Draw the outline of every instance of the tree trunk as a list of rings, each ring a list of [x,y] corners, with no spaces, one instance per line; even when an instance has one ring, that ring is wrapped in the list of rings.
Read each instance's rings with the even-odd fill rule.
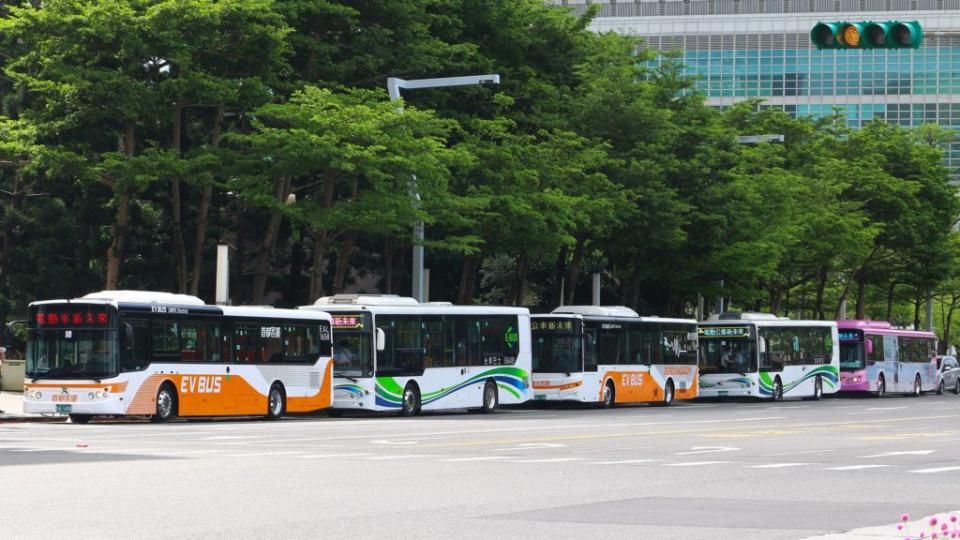
[[[778,316],[782,306],[784,295],[783,289],[776,287],[772,287],[768,290],[770,297],[770,313]]]
[[[890,284],[888,289],[885,316],[885,320],[889,321],[892,317],[893,303],[895,289],[898,283],[895,279]]]
[[[552,304],[555,306],[559,306],[563,301],[563,291],[565,287],[564,279],[566,272],[566,262],[568,251],[568,246],[562,246],[559,251],[559,253],[555,264],[553,294]]]
[[[828,268],[825,266],[819,269],[817,279],[816,294],[814,310],[814,317],[818,320],[825,320],[824,303],[824,296],[825,288],[829,273]]]
[[[182,227],[182,202],[180,178],[175,175],[170,179],[171,185],[171,233],[173,245],[177,283],[177,292],[182,293],[187,292],[189,286],[188,282],[186,262],[186,251]],[[178,102],[174,107],[173,136],[173,149],[176,157],[180,158],[181,152],[183,104]]]
[[[529,259],[528,252],[524,251],[518,257],[513,290],[513,305],[518,306],[524,305],[524,301],[526,294]]]
[[[310,274],[308,289],[309,298],[311,303],[324,295],[324,291],[322,281],[325,257],[330,243],[329,235],[327,230],[322,230],[314,234],[313,256]]]
[[[128,187],[124,187],[120,189],[114,221],[111,225],[111,240],[107,253],[107,263],[105,285],[105,290],[114,290],[118,287],[120,265],[129,218],[129,207],[132,196]],[[132,157],[135,149],[135,124],[132,120],[125,124],[123,139],[123,152],[128,157]]]
[[[954,296],[946,315],[945,319],[943,335],[943,342],[945,346],[942,354],[946,354],[950,346],[950,341],[952,334],[952,320],[958,301],[958,297]]]
[[[195,296],[199,294],[199,288],[202,272],[206,233],[213,191],[213,184],[209,183],[203,188],[199,207],[197,213],[196,232],[190,288],[190,293]],[[221,137],[221,128],[224,112],[224,106],[219,106],[216,112],[211,137],[211,147],[218,148]]]
[[[304,256],[304,250],[303,243],[298,241],[291,246],[291,254],[290,267],[284,295],[286,304],[290,306],[295,306],[303,303],[301,296],[302,279]]]
[[[270,259],[274,250],[277,237],[283,217],[282,211],[278,208],[271,211],[268,223],[257,255],[252,293],[252,300],[254,304],[259,305],[263,304],[266,290],[266,284]],[[274,187],[276,199],[280,204],[284,204],[290,192],[290,178],[282,177],[274,180]]]
[[[628,294],[624,300],[625,305],[635,309],[639,306],[640,296],[640,288],[642,277],[641,272],[640,255],[636,254],[630,258],[632,268],[631,277],[627,288]]]
[[[308,290],[312,302],[324,295],[323,284],[324,263],[329,246],[332,241],[331,231],[327,229],[312,229],[311,233],[314,239],[313,259],[309,275],[310,275]],[[325,211],[332,207],[336,181],[334,176],[328,174],[323,176],[322,199],[322,206]]]
[[[585,237],[577,237],[573,255],[569,268],[569,274],[567,279],[566,290],[564,301],[567,305],[574,305],[575,301],[575,294],[577,282],[579,278],[580,267],[584,256],[585,248]]]
[[[865,296],[866,280],[865,272],[863,268],[859,268],[854,274],[854,278],[857,284],[856,309],[856,319],[861,320],[865,319],[865,306],[866,300]]]
[[[358,231],[348,231],[343,238],[337,260],[337,266],[334,279],[333,288],[333,293],[335,294],[343,292],[346,280],[350,267],[349,261],[357,239]]]
[[[384,270],[384,274],[383,281],[385,294],[392,294],[393,288],[393,270],[394,258],[393,254],[394,248],[394,237],[387,235],[384,240],[383,254]]]
[[[913,326],[915,330],[921,330],[921,317],[920,315],[923,299],[917,297],[914,301],[914,319]]]
[[[461,273],[461,277],[459,291],[458,304],[465,305],[472,304],[476,281],[476,276],[480,263],[481,259],[479,254],[469,254],[464,257]]]

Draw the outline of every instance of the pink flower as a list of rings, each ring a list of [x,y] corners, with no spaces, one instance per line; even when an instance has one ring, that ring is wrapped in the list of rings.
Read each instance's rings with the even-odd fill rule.
[[[903,524],[897,524],[897,530],[899,531],[903,530],[904,526]]]
[[[905,513],[900,516],[900,520],[906,522],[904,521],[908,521],[910,517],[909,514]]]
[[[936,517],[932,517],[929,521],[929,525],[932,527],[937,525],[938,521]]]
[[[940,528],[942,532],[943,531],[947,531],[948,530],[948,526],[946,522],[942,523]]]
[[[951,515],[950,517],[950,521],[954,523],[956,523],[958,519],[956,515]]]

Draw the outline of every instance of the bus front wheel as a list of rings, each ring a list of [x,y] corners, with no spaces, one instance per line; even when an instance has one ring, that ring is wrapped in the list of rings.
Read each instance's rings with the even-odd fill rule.
[[[612,408],[615,404],[615,388],[612,380],[608,380],[605,384],[603,393],[602,398],[601,407],[607,409]]]
[[[402,396],[402,401],[400,415],[406,417],[414,416],[420,412],[421,404],[420,392],[415,384],[409,383],[404,389]]]
[[[922,386],[921,379],[918,374],[915,378],[914,384],[913,391],[911,395],[913,397],[919,397],[922,393]]]
[[[771,400],[776,401],[781,401],[783,398],[783,389],[781,380],[779,377],[774,380],[774,382],[771,394]]]
[[[876,397],[881,398],[885,396],[885,377],[881,374],[878,379],[877,386]]]
[[[159,389],[156,400],[156,412],[150,419],[156,423],[162,423],[170,421],[176,418],[177,414],[177,395],[172,385],[168,383],[163,383]]]
[[[275,383],[270,389],[268,396],[268,404],[266,418],[268,420],[278,420],[285,414],[285,394],[282,387],[279,383]]]
[[[816,401],[821,399],[823,395],[822,384],[822,379],[818,374],[815,378],[813,394],[808,398],[809,400]]]
[[[665,386],[663,398],[659,405],[666,406],[671,405],[673,401],[675,396],[675,392],[674,385],[672,380],[668,380]]]

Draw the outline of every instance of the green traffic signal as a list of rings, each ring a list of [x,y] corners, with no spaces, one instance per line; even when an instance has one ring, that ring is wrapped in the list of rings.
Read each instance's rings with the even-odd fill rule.
[[[819,49],[862,49],[885,48],[917,48],[921,45],[923,36],[922,28],[917,21],[853,22],[842,21],[840,22],[818,22],[811,31],[811,41]]]

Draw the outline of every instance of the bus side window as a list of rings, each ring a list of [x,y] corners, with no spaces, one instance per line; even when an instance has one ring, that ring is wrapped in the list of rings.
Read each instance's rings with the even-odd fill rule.
[[[205,361],[218,363],[222,362],[221,341],[221,335],[220,326],[215,323],[205,323],[201,330],[201,338],[205,351]]]
[[[151,325],[152,343],[153,343],[152,354],[154,362],[177,362],[180,358],[180,352],[178,339],[179,331],[179,323],[172,321],[154,320]]]
[[[584,371],[596,371],[598,366],[597,330],[593,328],[584,328],[584,335],[583,345],[584,349]]]
[[[144,369],[150,363],[149,330],[149,325],[147,320],[137,319],[125,319],[122,324],[123,332],[123,346],[121,356],[121,367],[122,371],[136,371]]]
[[[234,333],[232,341],[232,361],[239,364],[256,362],[258,351],[255,331],[259,331],[259,327],[247,325],[237,324],[234,329]]]

